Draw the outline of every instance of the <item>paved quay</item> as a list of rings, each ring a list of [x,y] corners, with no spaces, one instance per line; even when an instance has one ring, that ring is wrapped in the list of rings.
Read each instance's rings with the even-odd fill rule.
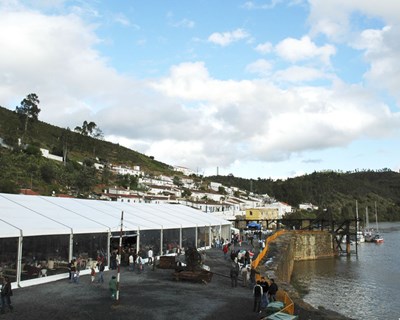
[[[232,288],[229,276],[230,264],[229,260],[225,260],[221,249],[211,249],[206,251],[206,263],[214,274],[211,283],[205,284],[174,280],[172,276],[173,270],[165,269],[158,269],[154,271],[147,265],[143,273],[129,272],[126,267],[121,267],[120,300],[117,305],[112,299],[108,287],[108,282],[112,275],[116,275],[116,271],[105,272],[105,284],[91,283],[89,275],[81,276],[79,284],[69,283],[68,279],[22,288],[15,289],[12,301],[14,308],[13,313],[0,314],[0,319],[26,320],[47,319],[57,320],[72,319],[76,320],[107,319],[116,320],[120,319],[173,320],[197,320],[260,319],[265,315],[252,312],[253,305],[252,290],[248,287],[242,287],[240,281],[237,288]],[[318,310],[309,309],[300,307],[295,309],[300,319],[346,319],[337,315]]]

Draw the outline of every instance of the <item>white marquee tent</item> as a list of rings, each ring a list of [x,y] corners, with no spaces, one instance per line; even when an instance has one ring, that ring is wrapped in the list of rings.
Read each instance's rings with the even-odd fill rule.
[[[197,244],[198,230],[202,229],[210,239],[204,242],[210,246],[212,236],[227,238],[230,234],[231,222],[198,210],[178,204],[154,204],[117,202],[51,197],[8,194],[0,194],[0,248],[3,252],[8,245],[6,239],[19,239],[17,263],[14,267],[15,270],[21,270],[21,260],[24,260],[22,245],[26,243],[21,239],[34,239],[40,237],[65,236],[70,237],[69,252],[68,259],[75,255],[72,242],[80,235],[95,234],[106,234],[108,239],[120,233],[121,229],[121,216],[123,212],[122,228],[124,232],[135,234],[139,240],[135,243],[139,249],[141,235],[148,231],[161,233],[161,254],[163,233],[174,230],[179,233],[177,237],[182,241],[182,230],[195,230]],[[16,281],[20,282],[20,278],[17,271]],[[0,260],[5,259],[0,252]]]

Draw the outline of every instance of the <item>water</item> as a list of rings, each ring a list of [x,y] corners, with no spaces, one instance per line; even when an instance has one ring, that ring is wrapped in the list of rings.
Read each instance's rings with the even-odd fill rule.
[[[379,230],[384,239],[384,243],[380,244],[370,243],[362,243],[358,245],[358,255],[344,256],[334,259],[299,262],[295,262],[291,283],[300,293],[304,301],[315,307],[322,306],[327,309],[333,310],[354,319],[382,319],[386,320],[395,319],[400,319],[400,222],[379,224]]]

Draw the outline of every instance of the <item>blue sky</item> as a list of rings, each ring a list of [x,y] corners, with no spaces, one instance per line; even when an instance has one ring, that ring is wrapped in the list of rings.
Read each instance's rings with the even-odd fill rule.
[[[39,95],[41,112],[38,119],[52,124],[73,129],[85,121],[94,121],[103,132],[106,140],[118,143],[172,165],[183,166],[206,175],[229,174],[246,178],[284,178],[325,170],[400,169],[400,112],[400,45],[400,2],[388,0],[327,0],[211,1],[126,1],[0,0],[0,105],[13,110],[27,94],[34,92]]]

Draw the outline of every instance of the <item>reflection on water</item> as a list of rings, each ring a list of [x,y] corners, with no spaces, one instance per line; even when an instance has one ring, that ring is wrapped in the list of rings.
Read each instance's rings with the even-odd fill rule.
[[[380,230],[385,240],[384,244],[363,243],[358,246],[358,255],[344,256],[334,259],[299,262],[295,263],[291,283],[299,292],[305,301],[315,307],[322,306],[355,319],[400,319],[400,260],[399,256],[400,238],[400,222],[395,223],[380,223]]]

